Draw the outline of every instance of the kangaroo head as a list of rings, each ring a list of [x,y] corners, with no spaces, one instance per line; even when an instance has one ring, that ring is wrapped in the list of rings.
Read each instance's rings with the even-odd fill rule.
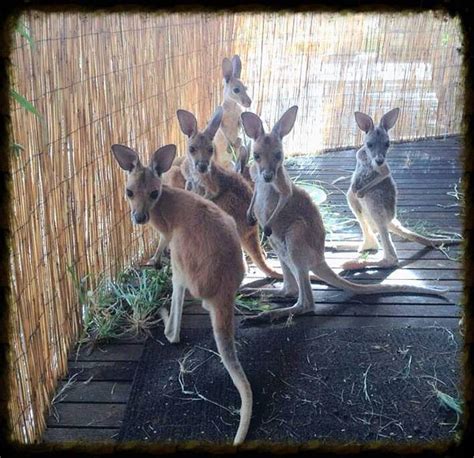
[[[294,125],[298,108],[297,106],[291,106],[281,117],[268,135],[264,131],[262,121],[256,114],[249,112],[242,113],[241,117],[244,128],[247,135],[254,140],[253,147],[253,155],[257,169],[257,175],[262,177],[265,182],[269,183],[273,181],[277,174],[278,170],[282,165],[284,158],[282,143],[282,139],[291,131]]]
[[[247,108],[251,106],[251,100],[247,93],[247,88],[240,79],[241,69],[241,61],[239,55],[234,55],[231,62],[227,57],[223,59],[222,67],[224,82],[224,99],[229,99]]]
[[[158,201],[162,192],[162,184],[161,175],[170,168],[176,153],[176,145],[167,145],[160,148],[154,153],[150,162],[149,166],[143,166],[140,161],[138,154],[133,150],[125,146],[116,144],[111,147],[114,156],[121,168],[128,172],[126,187],[126,197],[130,205],[132,222],[136,224],[146,224],[149,220],[151,211]]]
[[[379,126],[375,127],[371,117],[361,112],[355,112],[355,119],[360,129],[365,132],[364,146],[373,167],[378,168],[384,164],[387,152],[390,145],[388,130],[390,130],[395,124],[398,118],[400,110],[399,108],[395,108],[383,115],[380,121]]]
[[[218,106],[207,126],[202,132],[198,131],[196,118],[191,112],[184,110],[178,110],[177,115],[182,132],[188,137],[187,152],[187,156],[193,169],[200,173],[207,173],[210,169],[210,164],[214,151],[213,139],[221,123],[223,112],[222,107]]]

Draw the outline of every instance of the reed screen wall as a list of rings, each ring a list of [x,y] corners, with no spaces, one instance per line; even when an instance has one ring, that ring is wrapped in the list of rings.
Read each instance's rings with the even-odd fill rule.
[[[222,98],[221,58],[239,53],[243,62],[242,77],[254,102],[251,109],[272,125],[285,109],[294,104],[301,106],[295,129],[285,142],[288,154],[315,154],[324,149],[357,144],[361,139],[352,116],[355,109],[378,116],[394,106],[402,107],[402,115],[394,131],[395,139],[405,139],[459,133],[462,112],[461,57],[459,52],[461,37],[458,21],[428,14],[387,16],[370,14],[345,15],[313,14],[113,14],[40,13],[32,11],[21,18],[31,33],[33,45],[17,32],[12,53],[12,86],[35,106],[41,118],[12,103],[12,140],[25,148],[12,158],[13,218],[11,252],[12,322],[11,336],[12,390],[9,405],[13,438],[24,443],[38,440],[45,426],[45,418],[57,379],[66,373],[67,354],[81,332],[81,309],[68,268],[72,268],[79,277],[112,275],[152,251],[157,237],[148,229],[132,227],[123,191],[124,174],[113,161],[109,146],[114,143],[126,143],[147,157],[162,144],[176,143],[182,155],[185,141],[174,114],[179,107],[195,112],[202,127]]]

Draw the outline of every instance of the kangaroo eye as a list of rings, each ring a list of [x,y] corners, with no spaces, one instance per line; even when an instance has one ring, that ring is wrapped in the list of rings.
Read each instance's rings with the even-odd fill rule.
[[[189,147],[189,152],[192,153],[194,153],[196,150],[196,148],[192,146]]]
[[[260,154],[256,153],[254,153],[254,158],[256,161],[260,161]]]
[[[158,190],[155,190],[150,193],[150,198],[154,200],[157,198],[158,198],[158,194],[159,194]]]
[[[240,93],[240,88],[237,87],[233,89],[233,92],[237,94]]]
[[[211,155],[213,153],[213,149],[211,146],[208,150],[208,151]]]
[[[276,160],[281,160],[282,158],[282,153],[279,151],[274,154],[276,155],[274,155]]]
[[[133,193],[130,189],[126,189],[126,194],[129,198],[133,197]]]
[[[385,143],[385,147],[387,147],[388,148],[390,144],[388,141]]]
[[[369,142],[368,141],[367,146],[369,149],[373,147],[375,145],[371,142]]]

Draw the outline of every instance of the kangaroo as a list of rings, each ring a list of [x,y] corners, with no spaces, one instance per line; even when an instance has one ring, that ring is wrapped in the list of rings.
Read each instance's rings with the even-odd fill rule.
[[[248,165],[249,153],[246,147],[242,145],[239,145],[239,152],[237,160],[234,169],[237,173],[241,174],[250,185],[253,191],[254,183],[250,172],[250,168]]]
[[[185,189],[186,185],[186,180],[181,170],[181,167],[183,163],[185,158],[183,156],[175,159],[172,165],[168,171],[163,174],[162,180],[163,184],[174,187]]]
[[[253,197],[248,212],[248,217],[251,222],[256,218],[263,228],[280,260],[284,276],[283,286],[280,290],[265,288],[258,290],[247,288],[246,292],[256,293],[261,292],[290,297],[297,296],[297,302],[293,306],[264,312],[248,319],[258,319],[266,318],[275,319],[313,311],[315,307],[309,276],[309,270],[323,281],[333,286],[355,294],[399,293],[416,293],[440,295],[447,290],[403,285],[360,285],[343,279],[330,268],[325,259],[325,230],[320,213],[307,192],[293,184],[283,163],[284,159],[282,140],[292,129],[295,122],[298,106],[293,106],[286,111],[275,125],[269,134],[265,133],[261,119],[255,114],[248,112],[242,114],[242,122],[247,135],[254,140],[253,147],[255,187]]]
[[[202,299],[202,305],[210,314],[215,341],[223,363],[240,395],[241,403],[239,427],[234,439],[234,445],[242,443],[248,431],[252,410],[252,393],[250,385],[238,359],[234,339],[234,298],[244,276],[244,269],[236,226],[234,221],[214,204],[195,194],[163,185],[161,177],[170,167],[175,156],[176,145],[165,145],[154,153],[148,168],[142,165],[136,152],[124,145],[112,145],[112,151],[121,168],[128,172],[126,187],[126,194],[131,210],[132,221],[136,224],[145,224],[149,221],[170,244],[171,250],[172,281],[173,287],[170,314],[164,313],[165,329],[165,336],[172,343],[179,343],[181,322],[185,289],[189,290],[194,297]]]
[[[215,138],[215,144],[216,152],[215,161],[227,168],[231,168],[232,157],[227,151],[229,143],[236,151],[240,145],[239,133],[241,126],[240,116],[244,108],[249,108],[252,102],[247,93],[247,88],[240,79],[242,65],[239,55],[234,55],[231,62],[228,58],[223,58],[222,67],[224,81],[223,108],[223,115],[221,124]]]
[[[187,157],[183,164],[187,162],[191,174],[185,178],[192,183],[193,189],[202,187],[204,197],[210,200],[235,219],[242,247],[259,269],[263,271],[267,276],[278,279],[283,279],[282,275],[267,265],[263,251],[260,245],[257,226],[248,224],[246,214],[252,198],[252,189],[243,176],[232,170],[227,170],[213,160],[214,154],[213,139],[223,115],[223,110],[219,107],[215,112],[204,132],[198,132],[197,120],[191,112],[179,109],[177,113],[182,132],[188,137]]]
[[[359,222],[363,235],[363,241],[357,251],[378,250],[379,246],[375,233],[379,233],[383,250],[383,257],[378,260],[355,260],[344,263],[342,267],[347,270],[369,267],[391,268],[398,266],[398,257],[390,235],[390,231],[411,241],[434,247],[447,243],[459,243],[460,240],[444,238],[429,238],[418,234],[404,227],[396,217],[397,188],[386,160],[386,155],[390,145],[388,131],[395,125],[400,112],[399,108],[395,108],[383,115],[377,128],[371,117],[361,112],[355,112],[355,117],[358,127],[365,132],[364,145],[357,151],[356,156],[357,161],[355,170],[352,176],[350,188],[347,193],[347,201],[349,206]]]

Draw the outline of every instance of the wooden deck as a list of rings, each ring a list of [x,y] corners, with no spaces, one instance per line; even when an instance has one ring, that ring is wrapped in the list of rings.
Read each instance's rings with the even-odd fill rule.
[[[462,294],[462,265],[458,260],[460,252],[459,247],[449,248],[449,258],[439,250],[427,249],[415,243],[402,241],[394,236],[396,247],[403,267],[392,271],[353,274],[345,277],[360,281],[381,281],[410,284],[441,285],[449,288],[448,301],[429,296],[377,296],[352,298],[347,294],[321,284],[313,284],[317,309],[315,315],[298,318],[295,325],[325,328],[374,326],[382,327],[437,326],[456,329],[460,313],[460,305]],[[96,441],[113,441],[119,430],[130,391],[135,369],[143,348],[142,342],[119,342],[101,346],[89,355],[80,352],[71,354],[68,374],[61,383],[59,390],[69,381],[73,381],[59,396],[47,421],[48,427],[44,435],[44,442],[75,440]],[[461,146],[459,136],[393,145],[388,158],[399,190],[398,217],[410,227],[436,227],[449,232],[461,232],[462,203],[456,198],[463,169],[459,159]],[[330,192],[326,207],[326,214],[336,221],[353,218],[343,196],[349,185],[349,179],[330,184],[339,177],[349,177],[355,163],[354,150],[329,153],[317,158],[299,158],[288,161],[291,175],[305,181],[320,180],[323,187]],[[205,311],[196,305],[188,305],[183,318],[183,327],[211,326]],[[327,236],[332,240],[361,240],[359,228],[350,224],[337,228]],[[328,252],[327,258],[331,266],[339,272],[338,266],[349,257],[355,257],[355,252]],[[245,281],[252,282],[261,278],[256,269],[251,269]],[[278,265],[275,259],[270,259],[271,263]]]

